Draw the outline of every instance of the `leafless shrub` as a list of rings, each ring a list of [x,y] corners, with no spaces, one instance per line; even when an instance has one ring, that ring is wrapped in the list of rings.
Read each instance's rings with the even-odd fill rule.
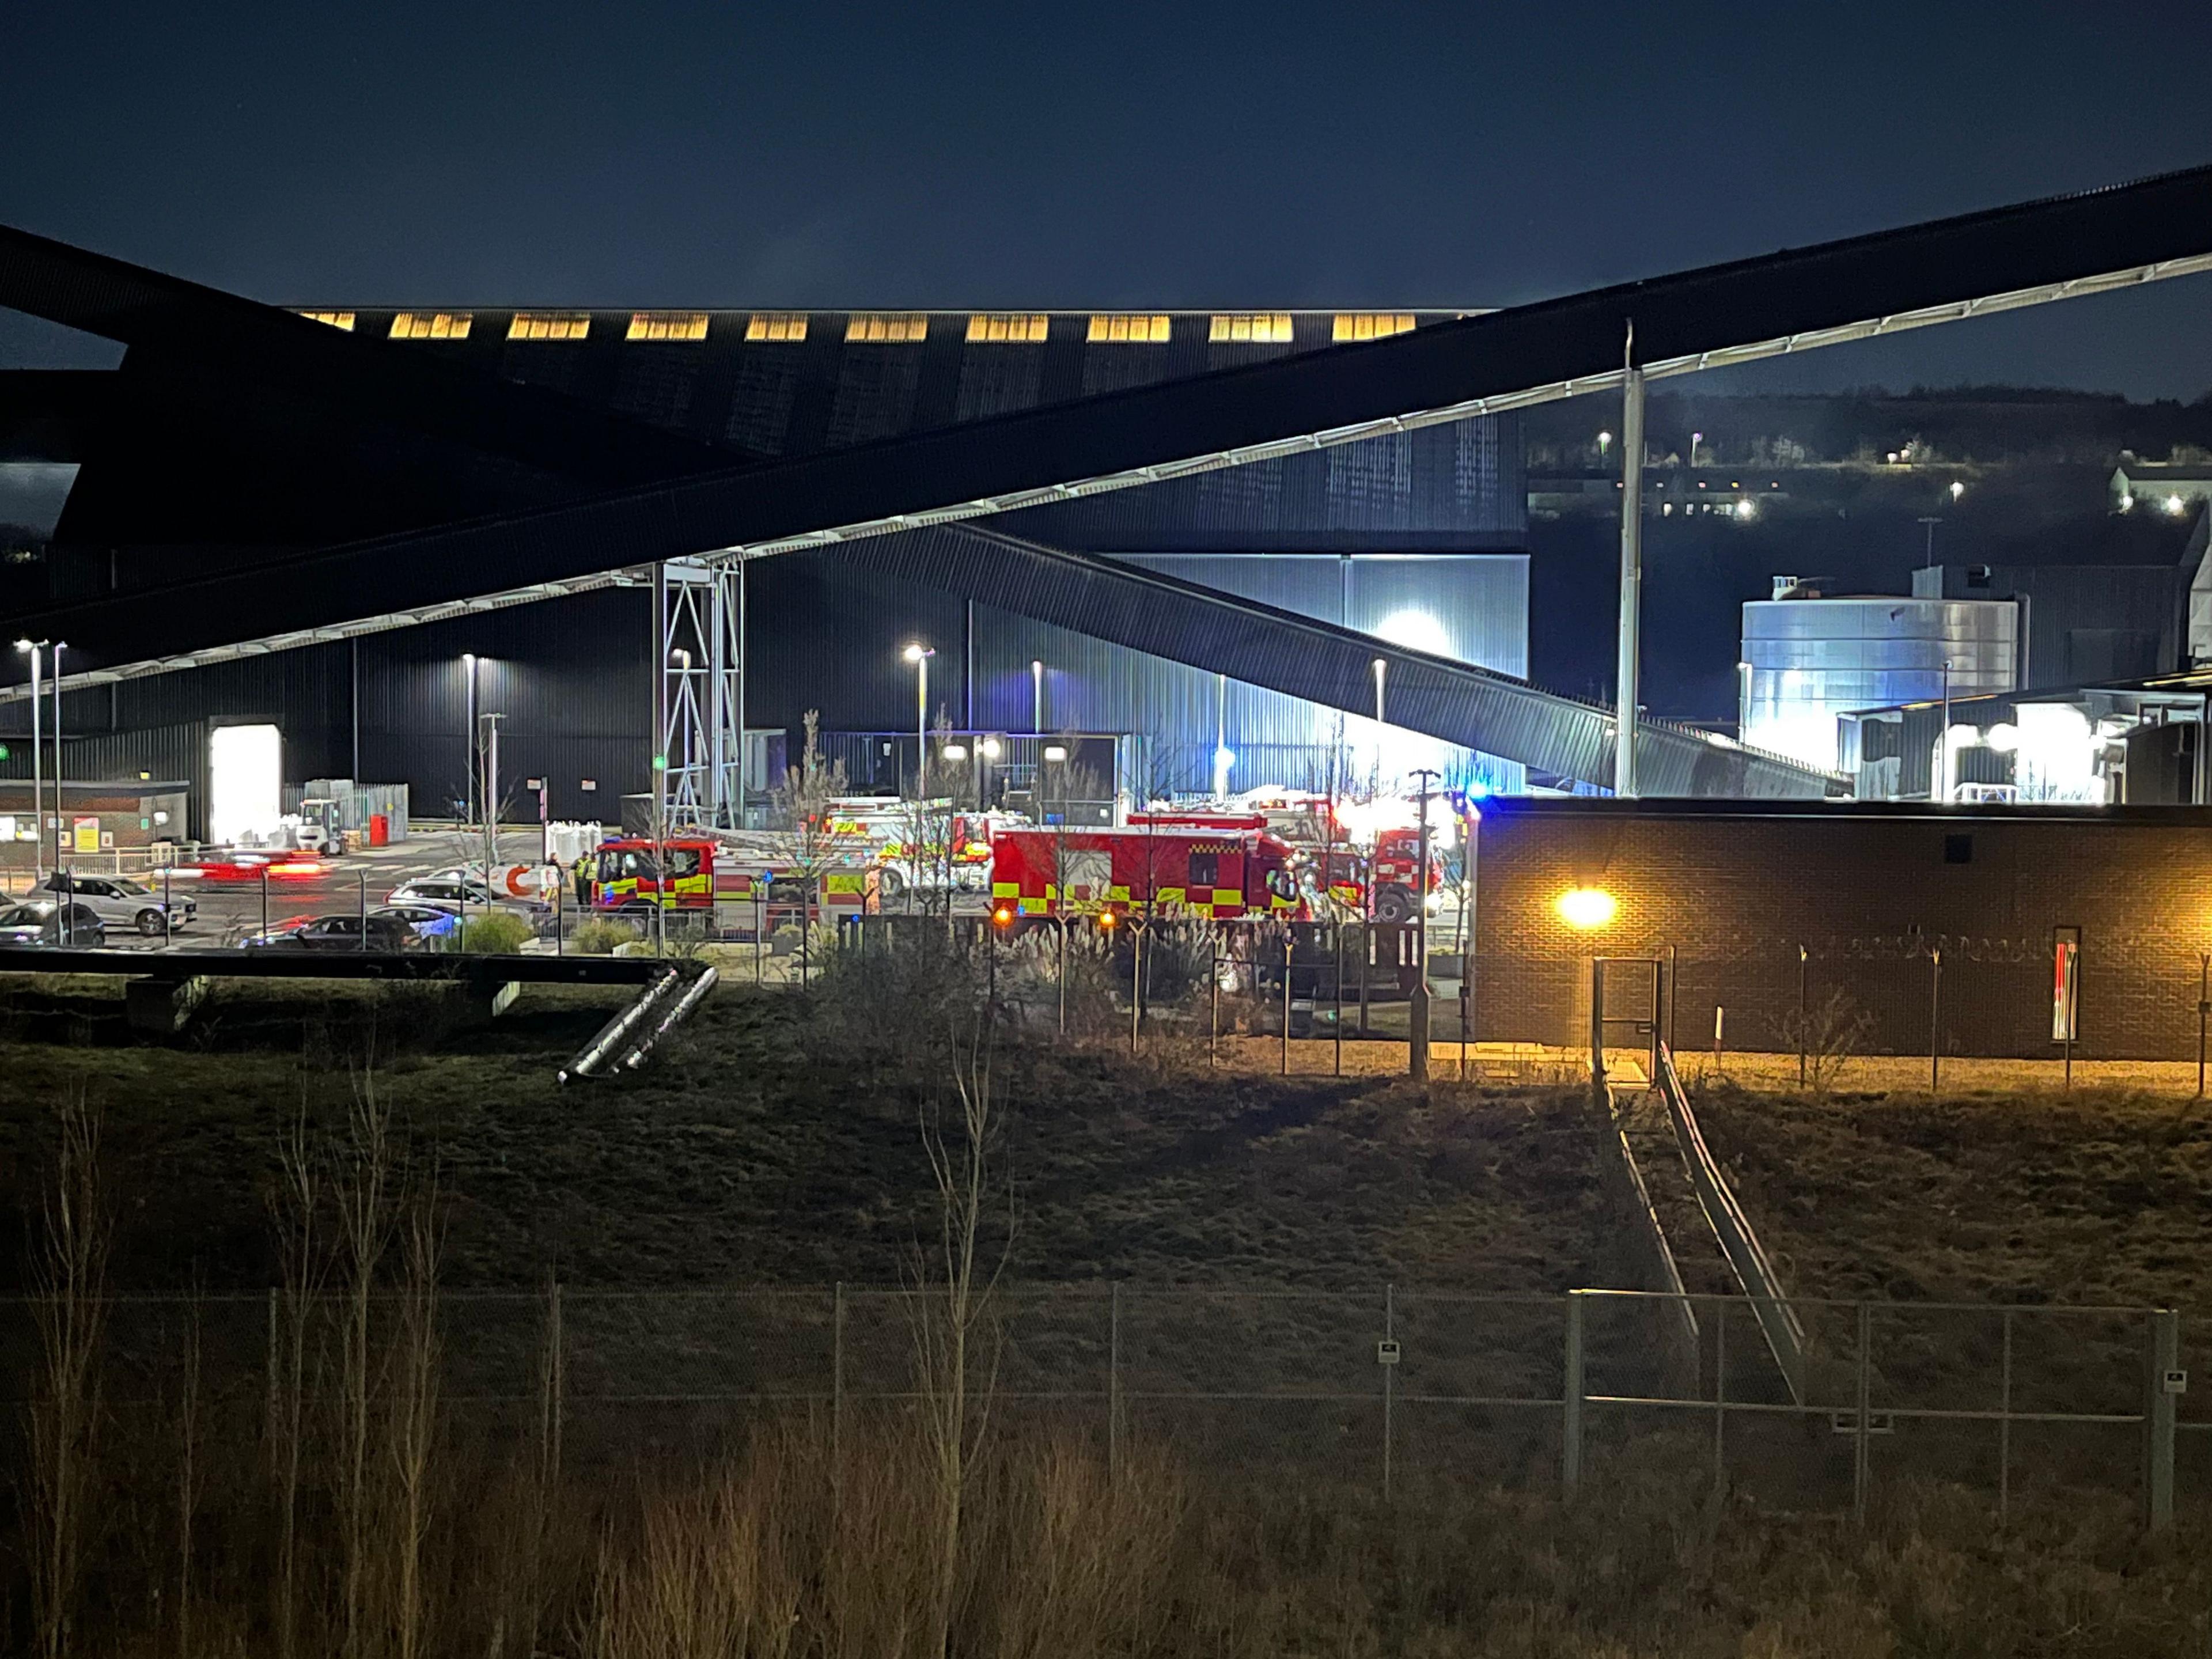
[[[1806,1086],[1816,1096],[1824,1096],[1834,1087],[1850,1062],[1862,1054],[1874,1022],[1845,988],[1837,985],[1802,1009],[1790,1009],[1777,1024],[1782,1048],[1796,1050],[1804,1057]]]

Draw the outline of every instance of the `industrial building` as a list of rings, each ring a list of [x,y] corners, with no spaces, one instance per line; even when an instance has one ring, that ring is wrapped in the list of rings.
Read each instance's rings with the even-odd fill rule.
[[[1018,725],[1025,666],[1030,741],[1095,708],[1113,725],[1146,708],[1150,753],[1285,775],[1364,720],[1458,747],[1471,783],[1491,757],[1561,780],[1636,793],[1818,800],[1844,787],[1835,772],[1642,714],[1638,701],[1641,512],[1622,520],[1618,709],[1544,690],[1493,663],[1526,647],[1510,599],[1521,522],[1516,411],[1560,398],[1620,393],[1626,499],[1640,501],[1645,382],[2212,270],[2202,233],[2212,169],[2198,169],[1486,313],[991,313],[275,309],[15,230],[0,229],[0,302],[126,347],[113,373],[19,380],[0,394],[10,453],[78,467],[37,599],[12,605],[27,641],[47,640],[75,773],[192,775],[213,728],[258,719],[288,733],[283,775],[406,781],[425,804],[466,781],[477,726],[498,714],[508,773],[544,779],[555,811],[586,811],[650,777],[673,809],[725,821],[749,788],[757,735],[806,708],[878,747],[915,726],[987,737]],[[1079,653],[1040,628],[1180,665],[1172,685],[1133,658],[1090,661],[1047,714],[1048,647]],[[1236,710],[1236,684],[1292,701]],[[8,674],[0,704],[20,711],[32,687]]]
[[[325,325],[558,394],[625,424],[642,423],[738,461],[795,459],[1429,325],[1446,313],[586,312],[320,306],[302,311]],[[1315,783],[1350,765],[1386,783],[1416,765],[1495,791],[1525,787],[1523,767],[868,569],[830,549],[764,560],[745,572],[742,641],[747,789],[757,803],[775,781],[787,736],[812,709],[859,787],[895,787],[913,772],[918,725],[962,732],[1080,732],[1123,736],[1121,787],[1157,793]],[[278,727],[285,782],[331,775],[407,784],[420,812],[468,799],[471,732],[483,714],[501,714],[501,771],[514,781],[542,777],[555,815],[613,817],[617,799],[648,787],[653,622],[650,586],[636,584],[67,696],[63,718],[73,774],[186,777],[204,803],[209,731],[240,721]],[[1516,677],[1528,665],[1524,492],[1516,420],[1509,414],[1401,434],[1097,499],[1003,515],[998,526]],[[84,596],[435,521],[454,510],[459,484],[391,444],[304,422],[192,417],[208,394],[172,362],[133,350],[112,374],[1,375],[14,462],[52,495],[58,466],[76,469],[52,524],[47,580],[55,597]],[[930,649],[926,720],[905,647]],[[21,705],[0,710],[0,726],[28,727]]]

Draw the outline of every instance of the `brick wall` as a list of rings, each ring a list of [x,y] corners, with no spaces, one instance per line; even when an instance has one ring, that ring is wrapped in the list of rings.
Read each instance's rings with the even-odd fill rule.
[[[1476,1034],[1486,1039],[1586,1042],[1591,957],[1672,954],[1677,964],[1676,1037],[1685,1050],[1711,1044],[1716,1005],[1725,1007],[1729,1047],[1788,1048],[1780,1024],[1798,1002],[1801,944],[1812,1000],[1841,985],[1873,1020],[1869,1052],[1926,1054],[1934,1023],[1945,1053],[2001,1056],[2049,1056],[2053,928],[2065,923],[2082,927],[2081,1056],[2185,1059],[2196,1054],[2199,950],[2212,948],[2212,817],[2188,810],[1884,809],[1566,800],[1491,802],[1480,835]],[[1560,894],[1586,885],[1610,891],[1619,906],[1609,927],[1578,933],[1557,911]],[[1942,950],[1940,1022],[1930,1021],[1933,950]]]

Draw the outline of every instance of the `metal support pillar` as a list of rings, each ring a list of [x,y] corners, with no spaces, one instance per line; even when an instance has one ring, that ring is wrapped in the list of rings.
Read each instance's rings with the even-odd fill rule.
[[[664,566],[665,580],[655,584],[659,617],[657,636],[665,646],[655,714],[660,754],[665,758],[665,802],[669,822],[682,826],[733,827],[741,822],[744,789],[744,572],[743,561],[713,566],[693,561],[675,561]]]
[[[672,716],[670,672],[673,662],[669,613],[672,591],[667,562],[659,561],[653,567],[653,733],[654,751],[649,757],[652,792],[652,828],[658,889],[653,910],[655,955],[665,954],[666,909],[667,836],[669,819],[669,768],[673,757],[667,744]]]
[[[1634,329],[1630,323],[1626,344],[1622,439],[1623,473],[1620,611],[1616,695],[1614,793],[1626,799],[1638,794],[1635,756],[1640,657],[1640,588],[1642,568],[1641,491],[1644,443],[1644,375],[1634,364]]]

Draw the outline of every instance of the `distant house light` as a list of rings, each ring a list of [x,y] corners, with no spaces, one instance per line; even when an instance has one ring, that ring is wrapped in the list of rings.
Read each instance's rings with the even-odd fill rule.
[[[1360,342],[1384,338],[1413,330],[1416,323],[1412,313],[1336,313],[1333,319],[1332,339],[1335,343]],[[1609,434],[1601,436],[1601,447]]]
[[[1208,343],[1291,343],[1292,337],[1291,317],[1288,313],[1215,314],[1211,318]]]
[[[430,313],[401,312],[394,317],[387,337],[392,339],[424,340],[462,340],[469,337],[472,322],[471,312]]]
[[[357,315],[351,310],[306,310],[297,313],[306,319],[322,323],[345,331],[354,331]]]
[[[564,312],[561,313],[515,313],[511,319],[507,337],[510,340],[581,340],[588,337],[591,319],[587,313]]]
[[[927,337],[927,319],[925,313],[874,313],[852,315],[848,319],[845,337],[848,343],[893,343],[921,342]]]
[[[1095,314],[1090,318],[1086,339],[1091,343],[1165,343],[1170,340],[1170,317],[1166,314]]]
[[[755,313],[749,319],[744,338],[748,342],[800,343],[806,338],[809,319],[805,313]]]
[[[970,343],[1042,343],[1048,339],[1048,313],[976,313],[969,318],[965,339]]]
[[[625,337],[628,341],[677,342],[694,342],[706,339],[709,316],[705,312],[636,312],[632,314]]]

